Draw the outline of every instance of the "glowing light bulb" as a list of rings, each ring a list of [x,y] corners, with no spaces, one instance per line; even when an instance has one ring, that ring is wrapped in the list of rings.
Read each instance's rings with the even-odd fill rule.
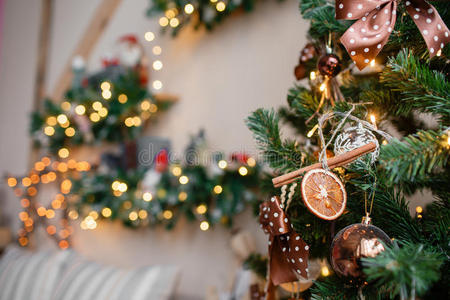
[[[376,62],[375,63],[375,59],[374,59],[370,61],[370,67],[374,67]]]
[[[109,100],[112,96],[112,94],[110,90],[103,90],[102,92],[102,96],[105,100]]]
[[[118,101],[122,104],[126,103],[128,100],[128,99],[127,95],[123,94],[120,94],[118,97]]]
[[[162,48],[159,46],[154,46],[152,49],[152,53],[155,55],[160,55],[162,52]]]
[[[85,114],[86,110],[86,108],[82,105],[77,105],[75,108],[75,110],[76,114],[81,115]]]
[[[169,23],[171,27],[175,28],[176,27],[179,25],[179,20],[176,18],[172,18]]]
[[[223,190],[222,186],[218,185],[217,185],[215,186],[214,186],[213,190],[215,194],[219,194],[222,193]]]
[[[189,3],[185,5],[184,10],[186,14],[192,14],[194,10],[194,6],[191,4]]]
[[[208,222],[206,221],[202,221],[200,224],[200,228],[202,231],[206,231],[208,230],[210,226]]]
[[[148,202],[152,201],[153,197],[151,193],[150,192],[146,192],[142,194],[144,195],[142,196],[144,201]]]
[[[61,148],[60,150],[59,148],[58,155],[59,157],[63,158],[67,158],[69,155],[69,150],[66,148]]]
[[[226,168],[228,164],[227,163],[225,160],[220,160],[218,163],[219,168],[224,169]]]
[[[169,23],[169,22],[168,18],[164,17],[161,17],[159,20],[159,25],[162,27],[166,27]]]
[[[46,121],[47,125],[51,126],[55,126],[57,124],[57,120],[56,117],[52,116],[48,117]]]
[[[180,176],[179,180],[180,184],[184,185],[188,183],[189,182],[189,178],[187,176],[183,175],[184,176]]]
[[[58,115],[57,119],[58,123],[63,124],[67,123],[68,119],[66,115],[62,114],[61,114],[59,115]]]
[[[161,81],[157,80],[155,80],[152,85],[155,90],[157,90],[161,89],[163,85]]]
[[[103,91],[108,90],[112,89],[111,88],[111,84],[109,82],[105,81],[106,82],[102,82],[100,86],[100,87]]]
[[[170,219],[174,216],[173,215],[172,211],[168,210],[165,210],[163,213],[163,217],[166,219]]]
[[[216,5],[216,10],[220,12],[222,12],[226,9],[226,5],[223,1],[219,1]]]
[[[94,103],[93,101],[92,108],[97,111],[98,111],[103,107],[101,103],[102,102],[96,101]]]
[[[75,129],[71,127],[67,127],[69,128],[65,129],[65,132],[66,136],[71,137],[73,137],[75,134]]]
[[[423,208],[421,206],[417,206],[416,208],[416,212],[420,214],[421,213],[423,212]]]
[[[252,157],[251,157],[247,159],[247,163],[250,167],[254,167],[256,164],[256,160]]]
[[[44,129],[44,131],[45,135],[50,136],[54,135],[55,131],[55,129],[54,128],[50,126],[46,126]]]
[[[319,88],[319,89],[321,92],[325,91],[326,87],[326,84],[324,83],[322,83]]]
[[[139,209],[138,215],[140,219],[146,219],[148,215],[147,211],[142,209],[140,211]]]
[[[159,60],[157,60],[153,62],[153,66],[152,64],[154,70],[161,70],[163,67],[163,65],[161,61]]]
[[[154,33],[150,31],[149,31],[145,33],[144,36],[145,40],[149,42],[153,41],[155,37]]]
[[[96,121],[97,123],[100,119],[100,115],[98,113],[94,112],[95,113],[91,113],[90,116],[90,120],[95,123]]]
[[[172,169],[172,173],[173,175],[178,177],[179,176],[182,174],[182,169],[178,166],[174,166]]]
[[[9,177],[11,178],[8,178],[7,182],[9,187],[15,187],[17,184],[17,179],[13,177]]]
[[[311,73],[310,71],[310,80],[315,80],[316,78],[316,72],[312,71]]]
[[[61,108],[66,111],[70,110],[71,106],[70,102],[66,101],[65,101],[61,103]]]
[[[329,276],[330,274],[329,268],[325,265],[321,267],[321,275],[325,277]]]
[[[238,169],[239,174],[242,176],[246,176],[248,173],[248,169],[246,167],[242,166]]]
[[[202,204],[198,206],[197,205],[196,212],[199,214],[204,214],[206,213],[207,209],[206,205]]]
[[[184,192],[180,192],[178,195],[178,197],[179,201],[184,202],[187,198],[188,197],[187,193],[183,191]]]
[[[129,218],[132,222],[133,221],[137,220],[138,216],[138,214],[134,211],[133,211],[129,213]]]

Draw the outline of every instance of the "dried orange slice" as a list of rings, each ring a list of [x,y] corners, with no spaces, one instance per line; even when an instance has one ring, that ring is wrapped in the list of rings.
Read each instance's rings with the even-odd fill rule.
[[[339,178],[332,172],[322,169],[314,169],[307,172],[302,179],[301,190],[304,203],[310,211],[320,218],[327,220],[333,220],[339,217],[343,212],[345,208],[347,195],[343,184]]]

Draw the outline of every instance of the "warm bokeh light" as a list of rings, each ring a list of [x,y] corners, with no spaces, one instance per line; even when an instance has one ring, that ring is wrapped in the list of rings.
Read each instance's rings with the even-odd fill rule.
[[[223,1],[219,1],[216,5],[216,10],[220,12],[222,12],[226,9],[226,5]]]
[[[75,110],[76,114],[81,115],[85,114],[86,110],[85,106],[81,105],[77,105],[75,108]]]
[[[108,218],[112,215],[112,210],[108,207],[104,207],[101,212],[103,217]]]
[[[159,25],[163,27],[166,27],[169,23],[169,22],[168,18],[164,17],[161,17],[159,20]]]
[[[201,205],[197,206],[196,211],[198,214],[205,214],[207,211],[207,206],[204,204],[199,204]]]
[[[189,3],[185,5],[184,10],[186,14],[192,14],[194,10],[194,6],[190,3]]]
[[[223,190],[222,186],[218,185],[217,185],[215,186],[214,186],[213,190],[215,194],[219,194],[222,193]]]
[[[224,160],[220,160],[218,163],[219,168],[224,169],[227,167],[228,163]]]
[[[155,80],[152,85],[155,90],[158,90],[162,88],[162,86],[163,86],[161,81],[157,80]]]
[[[15,187],[17,184],[17,179],[13,177],[10,177],[7,179],[7,183],[9,187]]]
[[[122,104],[126,103],[128,100],[128,99],[127,95],[123,94],[120,94],[118,97],[118,101]]]
[[[183,184],[184,185],[188,183],[189,182],[189,178],[187,176],[183,175],[184,176],[180,176],[179,179],[180,184]]]
[[[59,157],[63,158],[67,158],[69,155],[69,150],[66,148],[61,148],[60,150],[59,148],[58,155]]]
[[[161,61],[160,60],[156,60],[152,63],[154,64],[152,65],[154,70],[161,70],[163,67],[163,65]]]
[[[152,49],[152,53],[155,55],[160,55],[162,52],[162,48],[159,46],[154,46]]]
[[[242,166],[238,169],[239,174],[242,176],[246,176],[248,173],[248,169],[246,167]]]
[[[174,166],[172,169],[172,173],[173,175],[178,177],[179,176],[182,174],[182,169],[178,166]]]
[[[256,160],[252,157],[251,157],[247,159],[247,162],[248,166],[253,167],[256,165]]]
[[[187,199],[188,195],[186,192],[183,191],[179,193],[178,196],[179,201],[183,202]]]
[[[200,228],[202,231],[206,231],[208,230],[210,226],[208,222],[206,221],[202,221],[200,224]]]
[[[174,216],[173,215],[172,211],[168,210],[165,210],[163,213],[163,217],[166,219],[170,219]]]
[[[142,197],[144,201],[148,202],[152,201],[153,197],[151,193],[149,192],[145,192]]]
[[[145,33],[144,36],[145,40],[149,42],[153,41],[155,38],[155,36],[153,32],[149,31]]]

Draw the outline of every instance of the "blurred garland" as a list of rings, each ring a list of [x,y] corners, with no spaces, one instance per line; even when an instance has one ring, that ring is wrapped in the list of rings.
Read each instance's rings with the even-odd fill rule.
[[[231,15],[240,11],[249,12],[253,10],[257,0],[196,0],[192,1],[186,0],[151,0],[147,15],[150,16],[165,14],[159,18],[159,24],[164,31],[171,29],[174,36],[184,27],[192,23],[195,29],[204,27],[208,30],[212,30],[217,25],[222,22]]]
[[[35,147],[43,147],[51,153],[66,158],[69,154],[68,150],[71,146],[104,142],[118,142],[135,138],[140,134],[145,124],[154,113],[168,109],[172,102],[166,101],[157,101],[153,95],[146,88],[147,80],[141,67],[127,67],[120,65],[110,65],[100,72],[90,76],[85,76],[81,74],[83,70],[74,70],[75,79],[70,90],[66,94],[65,101],[59,104],[46,99],[41,110],[33,112],[30,131]]]
[[[82,218],[81,225],[82,229],[96,229],[97,219],[120,220],[124,225],[132,227],[139,227],[163,224],[169,229],[173,228],[179,218],[183,215],[190,221],[199,221],[200,230],[206,231],[215,224],[220,223],[228,227],[232,226],[234,216],[243,211],[247,204],[257,205],[259,201],[257,189],[260,180],[261,168],[253,158],[241,154],[233,156],[231,160],[227,161],[218,157],[211,166],[193,165],[180,166],[179,164],[172,164],[163,171],[155,188],[150,191],[143,182],[147,171],[132,169],[127,171],[117,170],[102,173],[97,171],[83,173],[79,179],[72,180],[73,184],[71,192],[71,209],[68,214],[70,218],[75,219]]]

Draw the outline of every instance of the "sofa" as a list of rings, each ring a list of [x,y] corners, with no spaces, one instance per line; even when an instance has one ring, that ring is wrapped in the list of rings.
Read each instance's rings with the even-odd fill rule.
[[[148,266],[131,269],[125,269],[104,265],[87,260],[73,250],[57,251],[45,251],[31,252],[11,245],[4,252],[0,260],[0,300],[107,300],[144,300],[162,300],[171,299],[179,276],[178,268],[171,266]]]

